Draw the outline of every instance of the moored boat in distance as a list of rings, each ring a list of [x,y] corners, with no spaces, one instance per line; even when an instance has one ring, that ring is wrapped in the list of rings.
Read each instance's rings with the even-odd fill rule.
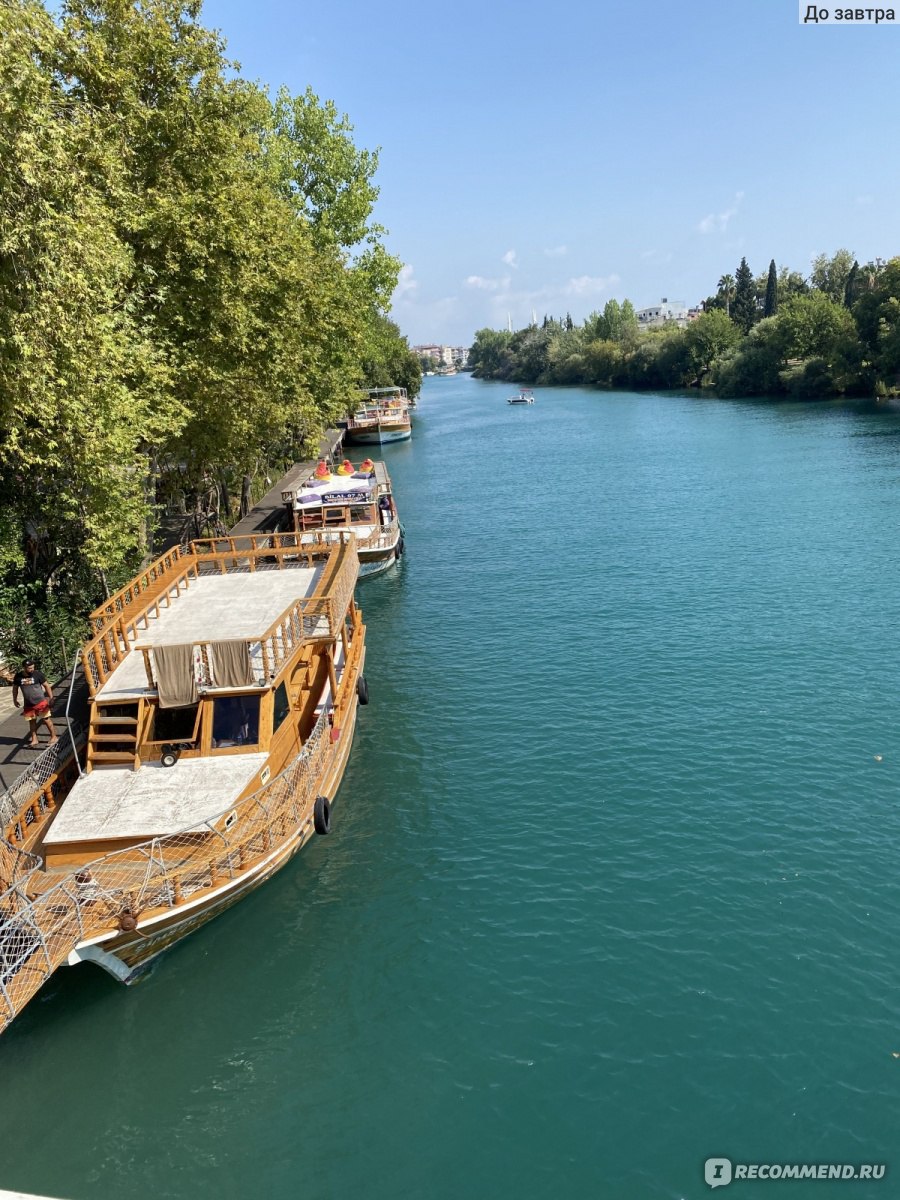
[[[348,529],[355,535],[361,576],[371,575],[386,569],[401,557],[405,544],[386,463],[366,458],[356,469],[347,459],[333,473],[324,459],[299,484],[282,491],[282,499],[290,510],[293,527],[303,545],[308,540],[338,538]]]
[[[365,445],[380,445],[410,439],[412,430],[407,391],[402,387],[368,388],[366,399],[346,423],[345,437],[348,444]]]
[[[534,394],[531,388],[520,387],[517,395],[508,397],[507,400],[508,404],[534,404]]]
[[[224,910],[276,872],[316,833],[328,833],[333,801],[349,755],[359,705],[369,698],[364,677],[365,627],[353,597],[359,569],[354,536],[345,530],[336,539],[282,534],[210,539],[166,552],[90,616],[94,635],[80,653],[91,701],[84,770],[52,787],[35,783],[32,796],[17,795],[0,828],[0,1029],[5,1028],[58,966],[91,960],[126,983],[155,956]]]

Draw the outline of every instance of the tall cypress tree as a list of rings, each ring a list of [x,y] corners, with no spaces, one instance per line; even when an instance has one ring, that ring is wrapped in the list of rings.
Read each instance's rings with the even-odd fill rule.
[[[734,299],[731,306],[730,317],[743,333],[747,333],[754,323],[757,313],[757,307],[754,280],[752,273],[744,256],[736,272]]]
[[[856,297],[856,288],[859,269],[858,261],[854,260],[845,285],[844,302],[845,307],[851,308]]]
[[[774,316],[777,310],[777,271],[774,259],[770,263],[764,305],[764,317]]]

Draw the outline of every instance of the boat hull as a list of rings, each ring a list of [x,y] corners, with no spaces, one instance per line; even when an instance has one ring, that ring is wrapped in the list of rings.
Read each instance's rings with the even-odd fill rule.
[[[381,445],[411,439],[411,426],[406,427],[359,430],[347,430],[345,437],[347,444],[362,445]]]
[[[95,962],[122,983],[134,983],[155,958],[225,911],[269,879],[290,861],[315,834],[311,807],[297,826],[265,859],[208,894],[157,916],[138,921],[137,930],[110,934],[80,942],[68,957],[69,966],[84,962]],[[332,743],[334,751],[329,760],[317,793],[333,801],[339,788],[352,745],[359,702],[356,693],[357,680],[362,673],[364,653],[354,676],[349,682],[354,690],[354,698],[338,738]]]

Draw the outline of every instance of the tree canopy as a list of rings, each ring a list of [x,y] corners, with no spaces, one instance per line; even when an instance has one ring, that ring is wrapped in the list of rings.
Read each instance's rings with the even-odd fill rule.
[[[355,148],[349,119],[311,93],[270,95],[241,76],[218,35],[201,26],[199,0],[65,0],[54,16],[35,0],[0,4],[0,484],[6,515],[0,527],[0,645],[10,653],[48,648],[42,615],[54,610],[78,618],[149,551],[161,500],[189,506],[210,487],[228,510],[235,486],[310,450],[323,428],[348,410],[360,386],[390,381],[418,390],[418,364],[387,313],[400,265],[384,248],[383,231],[372,219],[378,153]]]
[[[609,300],[602,311],[589,314],[580,326],[547,319],[540,330],[530,326],[517,332],[478,330],[469,360],[477,376],[535,383],[590,384],[607,387],[652,388],[712,387],[721,394],[810,397],[840,395],[895,395],[900,393],[900,259],[858,265],[847,250],[814,258],[809,278],[771,260],[768,271],[755,280],[744,258],[734,274],[722,275],[701,314],[649,328],[639,328],[630,301]]]

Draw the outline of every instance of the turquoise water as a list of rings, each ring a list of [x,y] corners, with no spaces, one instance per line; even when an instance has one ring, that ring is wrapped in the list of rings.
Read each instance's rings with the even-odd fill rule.
[[[127,991],[90,966],[61,972],[0,1041],[0,1096],[7,1136],[0,1185],[86,1200],[143,1200],[150,1197],[409,1198],[693,1197],[707,1194],[702,1163],[715,1154],[743,1162],[887,1162],[885,1183],[736,1183],[721,1196],[884,1197],[897,1194],[900,958],[900,741],[897,628],[900,413],[863,407],[723,402],[705,398],[539,389],[535,407],[508,407],[509,386],[459,378],[427,380],[412,442],[385,449],[408,538],[402,566],[363,585],[370,691],[329,839],[319,839],[265,888],[164,957],[145,982]]]

